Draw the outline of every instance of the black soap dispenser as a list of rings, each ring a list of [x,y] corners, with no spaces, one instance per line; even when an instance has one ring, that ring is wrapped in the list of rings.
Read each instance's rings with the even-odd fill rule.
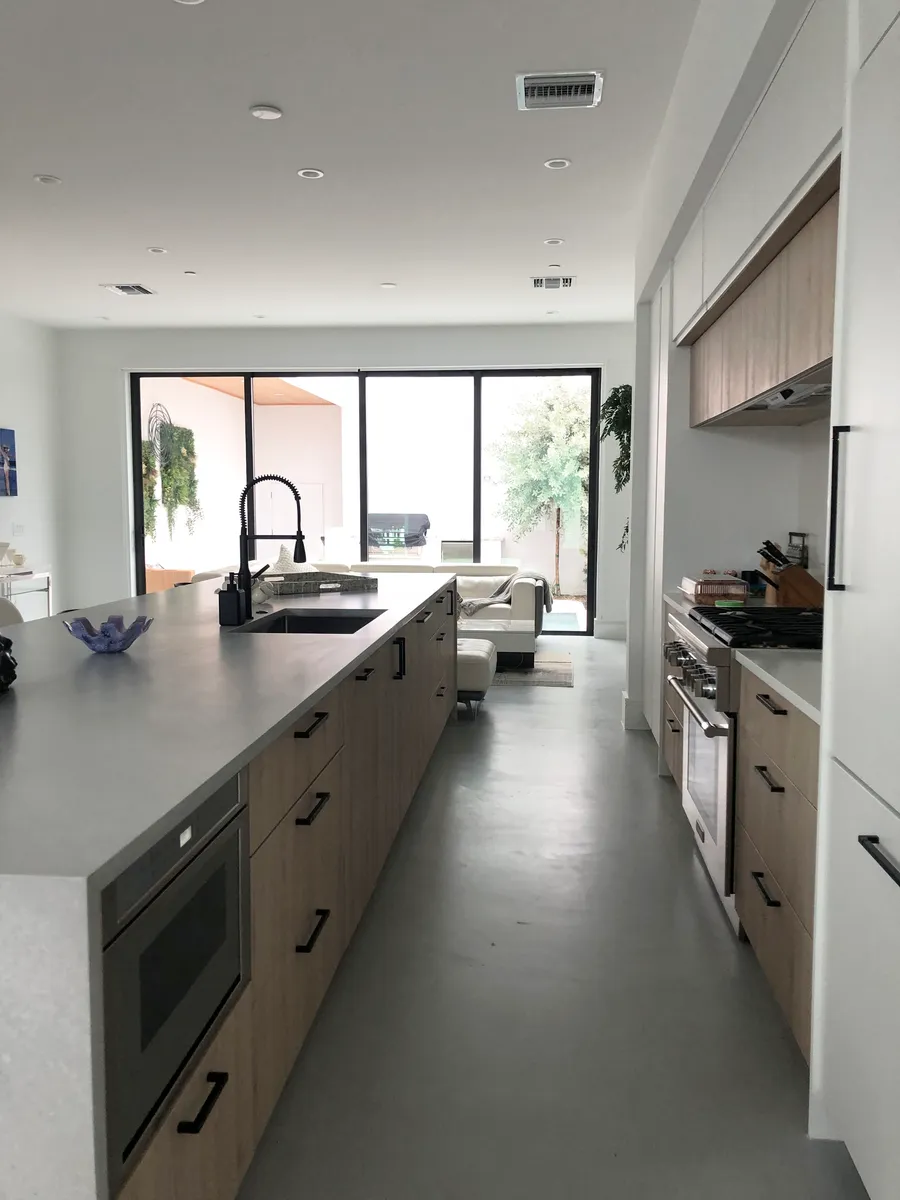
[[[225,587],[218,589],[219,605],[219,620],[220,626],[241,626],[247,618],[248,598],[243,590],[238,587],[234,571],[230,572]]]

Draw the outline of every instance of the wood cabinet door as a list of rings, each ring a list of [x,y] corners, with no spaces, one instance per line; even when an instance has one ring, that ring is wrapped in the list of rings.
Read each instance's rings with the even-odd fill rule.
[[[746,377],[745,399],[750,399],[770,390],[787,378],[786,318],[785,314],[787,257],[781,252],[746,290],[736,303],[741,303],[745,333]]]
[[[252,983],[231,1011],[195,1069],[186,1080],[139,1163],[119,1194],[121,1200],[234,1200],[255,1148],[252,1096]]]

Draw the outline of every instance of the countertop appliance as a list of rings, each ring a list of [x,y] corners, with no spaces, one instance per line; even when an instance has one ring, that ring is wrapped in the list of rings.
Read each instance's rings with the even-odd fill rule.
[[[111,1195],[122,1181],[183,1070],[212,1035],[250,979],[249,878],[249,826],[241,775],[235,777],[200,805],[187,822],[162,839],[101,892],[103,951],[102,959],[108,1167]],[[217,1100],[226,1080],[210,1093],[210,1108]]]
[[[670,605],[664,654],[668,664],[667,685],[684,706],[683,772],[682,803],[713,884],[735,929],[738,924],[733,898],[734,780],[736,717],[739,701],[739,669],[734,660],[734,650],[749,648],[787,648],[822,649],[822,610],[756,607],[734,609],[699,606],[686,611]]]

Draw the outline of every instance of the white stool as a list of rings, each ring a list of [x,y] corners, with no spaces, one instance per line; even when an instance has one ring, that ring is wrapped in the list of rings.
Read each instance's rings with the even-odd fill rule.
[[[481,639],[459,638],[457,642],[457,699],[465,704],[477,714],[477,705],[483,699],[494,678],[497,664],[497,651],[493,642]]]

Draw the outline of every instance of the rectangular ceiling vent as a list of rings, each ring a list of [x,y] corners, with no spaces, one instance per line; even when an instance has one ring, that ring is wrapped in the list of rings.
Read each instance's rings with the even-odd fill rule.
[[[142,296],[155,294],[152,290],[139,284],[107,284],[102,286],[107,290],[117,295],[124,296]]]
[[[602,101],[603,71],[569,72],[520,74],[516,78],[518,110],[572,108],[589,108],[597,106]]]
[[[540,277],[532,277],[533,289],[553,290],[570,289],[575,285],[576,277],[572,276],[544,276]]]

